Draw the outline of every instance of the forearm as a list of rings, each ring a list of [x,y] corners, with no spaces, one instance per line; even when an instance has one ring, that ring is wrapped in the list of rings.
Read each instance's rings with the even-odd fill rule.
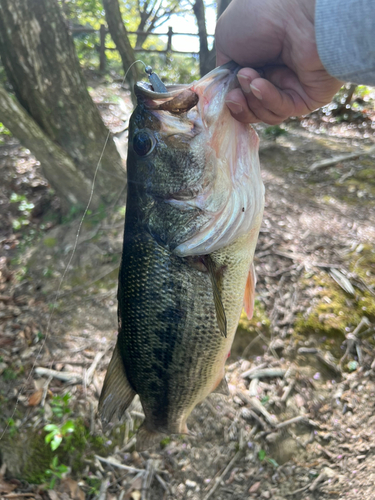
[[[315,21],[316,37],[318,52],[321,60],[328,73],[340,80],[371,85],[375,85],[375,2],[371,0],[316,0]]]

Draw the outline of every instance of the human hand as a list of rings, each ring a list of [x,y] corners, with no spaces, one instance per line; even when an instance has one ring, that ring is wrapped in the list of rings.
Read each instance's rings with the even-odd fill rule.
[[[314,22],[315,0],[233,0],[217,23],[215,41],[216,39],[217,64],[220,65],[232,60],[245,67],[237,73],[241,88],[235,89],[228,93],[226,102],[233,116],[240,122],[249,123],[263,122],[273,125],[280,123],[289,117],[306,114],[330,102],[343,83],[328,74],[320,60],[316,46]]]

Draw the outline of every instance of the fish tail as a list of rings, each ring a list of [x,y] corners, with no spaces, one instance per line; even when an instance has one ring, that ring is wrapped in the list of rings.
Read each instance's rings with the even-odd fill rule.
[[[134,398],[136,393],[130,385],[125,372],[117,342],[111,360],[108,367],[101,394],[99,400],[99,404],[98,411],[104,427],[112,420],[115,415],[120,419]]]
[[[164,434],[158,431],[150,430],[147,427],[147,421],[145,421],[140,427],[137,434],[136,449],[138,451],[144,451],[155,446],[157,444],[163,439]]]

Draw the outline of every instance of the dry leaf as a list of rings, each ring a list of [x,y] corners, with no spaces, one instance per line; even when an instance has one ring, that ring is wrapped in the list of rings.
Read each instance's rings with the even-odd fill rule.
[[[17,488],[17,485],[6,482],[4,480],[0,480],[0,494],[7,494],[13,491]]]
[[[76,481],[70,478],[65,478],[61,483],[60,491],[68,493],[73,500],[85,500],[85,495],[83,491],[81,489]]]
[[[256,493],[258,490],[261,484],[261,482],[259,481],[255,483],[250,487],[249,492],[250,493]]]
[[[39,389],[31,395],[28,401],[28,405],[31,406],[38,406],[41,401],[43,394],[43,389]]]

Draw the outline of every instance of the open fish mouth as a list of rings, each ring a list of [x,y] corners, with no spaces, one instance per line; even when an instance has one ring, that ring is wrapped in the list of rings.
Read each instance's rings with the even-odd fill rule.
[[[241,67],[232,61],[216,68],[203,77],[199,81],[188,84],[167,84],[166,87],[167,92],[155,92],[150,82],[138,82],[134,88],[138,101],[144,102],[147,109],[168,111],[175,114],[180,114],[188,111],[196,105],[199,100],[199,94],[194,90],[204,84],[205,92],[212,90],[211,86],[221,87],[220,91],[226,93],[232,88],[239,86],[236,76]],[[233,78],[228,79],[227,83],[223,85],[222,81],[231,74]]]

